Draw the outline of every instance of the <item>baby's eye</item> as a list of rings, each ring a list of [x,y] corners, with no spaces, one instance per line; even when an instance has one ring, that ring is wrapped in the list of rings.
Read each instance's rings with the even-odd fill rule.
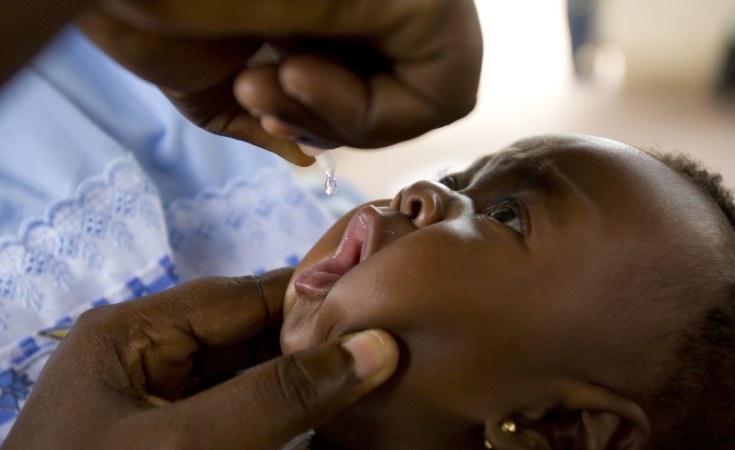
[[[523,234],[523,225],[520,214],[519,214],[514,206],[506,203],[504,203],[489,211],[488,214],[491,218],[513,229],[520,234]]]

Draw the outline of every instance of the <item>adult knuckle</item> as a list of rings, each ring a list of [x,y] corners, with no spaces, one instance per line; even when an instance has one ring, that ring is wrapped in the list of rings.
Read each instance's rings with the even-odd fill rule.
[[[84,312],[75,320],[74,328],[79,332],[91,332],[103,327],[105,323],[109,322],[109,318],[111,313],[114,308],[112,305],[105,305],[92,308]]]

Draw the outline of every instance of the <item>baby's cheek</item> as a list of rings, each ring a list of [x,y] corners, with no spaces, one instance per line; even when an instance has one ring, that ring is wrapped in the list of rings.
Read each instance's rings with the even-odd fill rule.
[[[406,286],[400,279],[396,272],[382,266],[382,262],[376,253],[374,260],[369,260],[348,272],[332,290],[321,311],[322,315],[329,318],[330,323],[334,323],[333,333],[342,334],[372,328],[384,328],[393,332],[402,330],[412,325],[415,319],[414,308],[406,298],[412,295],[413,287]]]

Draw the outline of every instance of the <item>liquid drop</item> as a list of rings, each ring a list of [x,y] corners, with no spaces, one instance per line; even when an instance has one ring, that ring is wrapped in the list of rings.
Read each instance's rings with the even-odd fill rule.
[[[324,186],[326,195],[331,195],[335,194],[338,190],[336,179],[333,171],[331,172],[326,172],[325,182]]]

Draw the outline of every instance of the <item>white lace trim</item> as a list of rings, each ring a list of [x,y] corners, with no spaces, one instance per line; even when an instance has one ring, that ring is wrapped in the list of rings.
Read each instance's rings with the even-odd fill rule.
[[[102,175],[90,178],[81,184],[73,197],[56,202],[49,207],[44,218],[29,220],[22,225],[16,237],[0,238],[0,343],[27,334],[29,329],[39,328],[52,323],[71,309],[100,296],[112,286],[123,283],[128,277],[169,251],[165,237],[164,215],[156,190],[131,156],[127,155],[111,162]]]
[[[288,169],[276,167],[264,170],[252,179],[234,179],[222,189],[207,191],[190,200],[182,200],[175,202],[167,208],[166,218],[169,229],[169,237],[179,276],[184,280],[212,274],[233,276],[248,273],[259,273],[277,267],[295,264],[333,222],[331,215],[306,191],[296,183]]]

